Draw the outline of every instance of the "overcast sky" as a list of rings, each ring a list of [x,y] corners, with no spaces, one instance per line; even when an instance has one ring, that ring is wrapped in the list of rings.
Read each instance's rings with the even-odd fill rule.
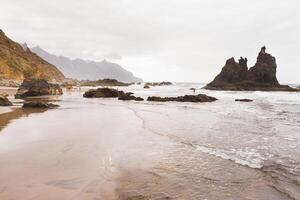
[[[279,81],[283,83],[300,83],[300,0],[169,0],[89,0],[85,1],[65,0],[1,0],[0,7],[0,27],[9,37],[18,42],[27,42],[29,46],[39,45],[50,53],[67,56],[73,58],[80,58],[99,61],[104,58],[120,64],[138,76],[147,81],[159,81],[164,80],[194,82],[204,82],[211,81],[220,70],[227,58],[232,57],[247,56],[250,65],[254,65],[260,46],[267,45],[267,51],[277,58]]]

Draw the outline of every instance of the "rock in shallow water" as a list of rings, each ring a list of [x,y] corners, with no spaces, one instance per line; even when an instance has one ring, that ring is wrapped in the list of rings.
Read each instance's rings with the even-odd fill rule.
[[[251,99],[235,99],[235,101],[244,102],[253,102],[253,100]]]
[[[147,101],[168,102],[167,101],[185,102],[192,102],[199,103],[208,102],[212,102],[217,100],[217,98],[205,95],[206,94],[200,94],[198,95],[189,95],[174,97],[162,97],[152,96],[148,97]]]
[[[233,57],[227,60],[225,65],[219,75],[218,74],[212,82],[205,86],[205,89],[218,90],[229,90],[244,91],[242,90],[251,91],[257,91],[255,90],[264,91],[300,91],[285,85],[280,85],[276,77],[277,66],[275,57],[270,54],[266,53],[266,48],[262,47],[260,52],[257,58],[257,61],[255,65],[248,70],[247,63],[247,58],[240,57],[239,62],[235,61]]]
[[[37,108],[50,109],[59,107],[59,106],[55,104],[42,102],[38,101],[33,101],[31,102],[24,102],[23,107],[24,108]]]
[[[15,98],[22,98],[38,96],[49,95],[62,95],[62,90],[58,84],[53,84],[49,83],[45,80],[41,79],[25,79],[19,88],[15,96]]]
[[[89,90],[84,93],[83,97],[88,98],[114,98],[119,97],[119,93],[121,92],[115,89],[109,88],[96,88],[98,89],[93,89]]]
[[[0,106],[12,106],[13,104],[8,100],[7,96],[8,95],[0,94]]]
[[[121,100],[128,101],[132,100],[137,101],[144,101],[144,99],[140,97],[137,97],[133,96],[133,93],[129,93],[131,92],[127,93],[120,94],[118,99]]]
[[[83,97],[88,98],[118,98],[119,100],[123,100],[127,101],[132,100],[139,101],[143,101],[144,99],[140,97],[136,97],[132,95],[134,94],[130,92],[126,93],[122,91],[119,91],[115,89],[109,88],[99,88],[97,89],[92,89],[84,93]]]

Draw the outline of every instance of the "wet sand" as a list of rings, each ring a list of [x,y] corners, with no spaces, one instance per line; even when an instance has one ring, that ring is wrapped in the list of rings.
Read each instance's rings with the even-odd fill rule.
[[[300,195],[298,178],[300,174],[299,161],[300,127],[297,123],[299,119],[300,106],[291,100],[283,105],[276,93],[272,102],[269,93],[266,101],[264,94],[256,94],[255,102],[247,104],[233,102],[236,96],[249,97],[249,93],[236,94],[212,92],[211,96],[217,96],[220,100],[214,103],[195,104],[169,103],[124,102],[113,99],[81,99],[82,91],[74,91],[61,96],[57,102],[61,108],[40,112],[25,112],[17,109],[5,118],[0,114],[1,129],[0,136],[0,199],[39,199],[52,200],[63,199],[144,200],[149,199],[164,200],[168,199],[189,200],[209,199],[242,200],[274,200],[297,199]],[[168,95],[169,90],[176,90],[171,87],[157,91],[153,89],[147,92],[155,94],[162,93]],[[143,90],[136,89],[138,95],[149,95]],[[182,92],[186,92],[192,86],[188,85]],[[180,86],[176,91],[182,91]]]

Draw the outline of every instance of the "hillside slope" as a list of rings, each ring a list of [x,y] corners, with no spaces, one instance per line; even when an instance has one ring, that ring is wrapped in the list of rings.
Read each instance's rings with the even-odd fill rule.
[[[51,80],[61,81],[65,79],[64,75],[53,65],[44,60],[34,53],[29,50],[28,48],[24,49],[21,45],[8,38],[0,28],[0,78],[4,79],[8,79],[21,80],[25,78],[38,78],[42,79]]]

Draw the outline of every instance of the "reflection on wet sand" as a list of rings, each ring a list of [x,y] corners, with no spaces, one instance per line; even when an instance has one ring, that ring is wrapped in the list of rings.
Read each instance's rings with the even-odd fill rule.
[[[22,117],[27,117],[31,114],[36,113],[41,113],[47,111],[44,109],[29,109],[17,108],[13,108],[11,112],[7,112],[7,113],[0,114],[0,131],[4,128],[13,120],[18,119]]]

